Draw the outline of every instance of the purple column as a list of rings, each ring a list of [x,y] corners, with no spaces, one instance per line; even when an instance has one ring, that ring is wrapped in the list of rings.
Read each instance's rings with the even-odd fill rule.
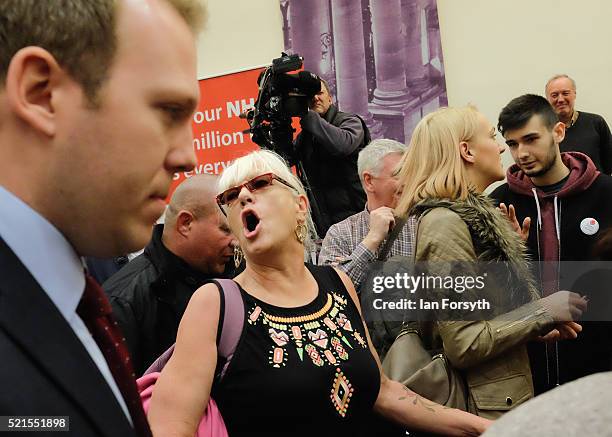
[[[360,114],[365,119],[368,126],[372,128],[373,117],[368,110],[368,98],[362,12],[358,4],[353,0],[332,0],[332,11],[337,87],[337,97],[343,111]]]
[[[363,117],[369,128],[372,138],[378,138],[382,136],[382,127],[379,122],[375,121],[368,109],[368,97],[366,69],[362,11],[360,5],[353,0],[331,0],[335,58],[337,86],[337,98],[343,111],[358,114]]]
[[[314,72],[327,79],[333,76],[331,59],[330,30],[329,4],[327,0],[289,0],[289,22],[293,53],[297,53],[304,57],[304,69]]]
[[[426,16],[430,58],[430,74],[433,78],[437,78],[441,76],[443,71],[443,59],[438,15],[435,1],[427,0]]]
[[[399,106],[409,101],[409,95],[406,85],[406,79],[404,59],[404,50],[406,34],[406,30],[402,23],[401,5],[399,0],[370,0],[370,6],[372,17],[372,30],[374,42],[374,48],[376,71],[376,87],[372,104],[383,106]]]
[[[406,37],[404,41],[404,53],[405,71],[408,87],[412,95],[417,95],[427,87],[427,73],[423,61],[421,45],[422,44],[421,33],[421,9],[417,0],[401,0],[402,15],[402,19],[406,27]]]

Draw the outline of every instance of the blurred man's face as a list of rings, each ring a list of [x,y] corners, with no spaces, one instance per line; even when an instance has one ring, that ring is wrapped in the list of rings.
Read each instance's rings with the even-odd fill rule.
[[[86,104],[82,89],[76,82],[58,110],[59,126],[55,137],[57,152],[54,156],[55,179],[60,181],[55,191],[60,206],[71,213],[59,227],[80,254],[104,256],[126,253],[144,247],[150,238],[152,226],[164,210],[165,202],[174,172],[193,168],[196,162],[192,144],[191,119],[199,95],[196,72],[196,55],[194,37],[188,26],[170,5],[157,0],[127,0],[119,2],[117,21],[117,52],[105,82],[99,92],[99,106],[93,110]]]
[[[402,153],[389,153],[382,160],[382,165],[380,172],[377,176],[372,175],[371,182],[373,190],[373,194],[376,198],[377,204],[393,208],[396,206],[398,199],[398,188],[399,184],[397,175],[395,174],[402,157]]]
[[[315,95],[311,101],[310,105],[310,109],[313,110],[319,114],[322,115],[326,114],[328,110],[332,103],[332,99],[324,84],[322,82],[320,92]]]
[[[561,120],[567,120],[572,117],[574,110],[574,105],[576,97],[576,91],[571,82],[568,78],[558,78],[549,83],[546,90],[546,96],[548,100]]]
[[[204,273],[215,275],[219,275],[223,274],[226,264],[232,259],[233,255],[234,245],[238,243],[230,230],[225,217],[219,212],[215,211],[202,218],[196,218],[192,225],[192,230],[189,237],[190,243],[190,252],[189,257],[194,268]]]

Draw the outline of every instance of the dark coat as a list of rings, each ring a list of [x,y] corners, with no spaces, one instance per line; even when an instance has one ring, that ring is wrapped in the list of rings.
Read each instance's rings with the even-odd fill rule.
[[[85,348],[57,308],[9,247],[0,238],[0,270],[2,277],[0,284],[0,392],[0,415],[22,415],[69,416],[70,432],[44,432],[45,435],[91,437],[132,436],[136,435],[110,388]]]
[[[321,213],[320,218],[314,217],[319,235],[324,236],[330,226],[343,220],[349,216],[362,211],[366,202],[366,197],[360,181],[357,169],[357,159],[359,152],[369,143],[370,135],[366,125],[359,116],[339,111],[335,105],[331,105],[325,116],[321,117],[313,110],[301,119],[302,131],[296,139],[296,149]]]
[[[125,336],[136,374],[141,375],[157,357],[175,342],[180,320],[193,293],[201,286],[213,278],[194,269],[164,246],[162,242],[163,225],[155,225],[151,241],[142,254],[135,258],[102,285],[108,295],[116,318]]]
[[[100,284],[104,283],[108,279],[122,268],[129,261],[127,256],[118,256],[120,257],[108,258],[85,257],[88,273]]]

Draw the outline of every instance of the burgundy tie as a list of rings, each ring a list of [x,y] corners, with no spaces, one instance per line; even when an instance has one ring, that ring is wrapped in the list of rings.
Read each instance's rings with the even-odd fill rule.
[[[112,315],[112,310],[109,302],[105,294],[94,278],[86,273],[86,286],[85,291],[77,308],[77,312],[87,327],[102,352],[114,379],[126,403],[137,434],[142,437],[148,437],[152,436],[142,405],[135,381],[135,376],[127,348],[125,344],[125,339]]]

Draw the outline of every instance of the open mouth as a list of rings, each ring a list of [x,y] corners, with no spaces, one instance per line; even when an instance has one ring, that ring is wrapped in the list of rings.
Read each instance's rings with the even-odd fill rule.
[[[243,212],[242,217],[243,226],[245,230],[245,235],[247,238],[252,237],[256,234],[257,229],[260,222],[259,218],[254,211],[248,210]]]

